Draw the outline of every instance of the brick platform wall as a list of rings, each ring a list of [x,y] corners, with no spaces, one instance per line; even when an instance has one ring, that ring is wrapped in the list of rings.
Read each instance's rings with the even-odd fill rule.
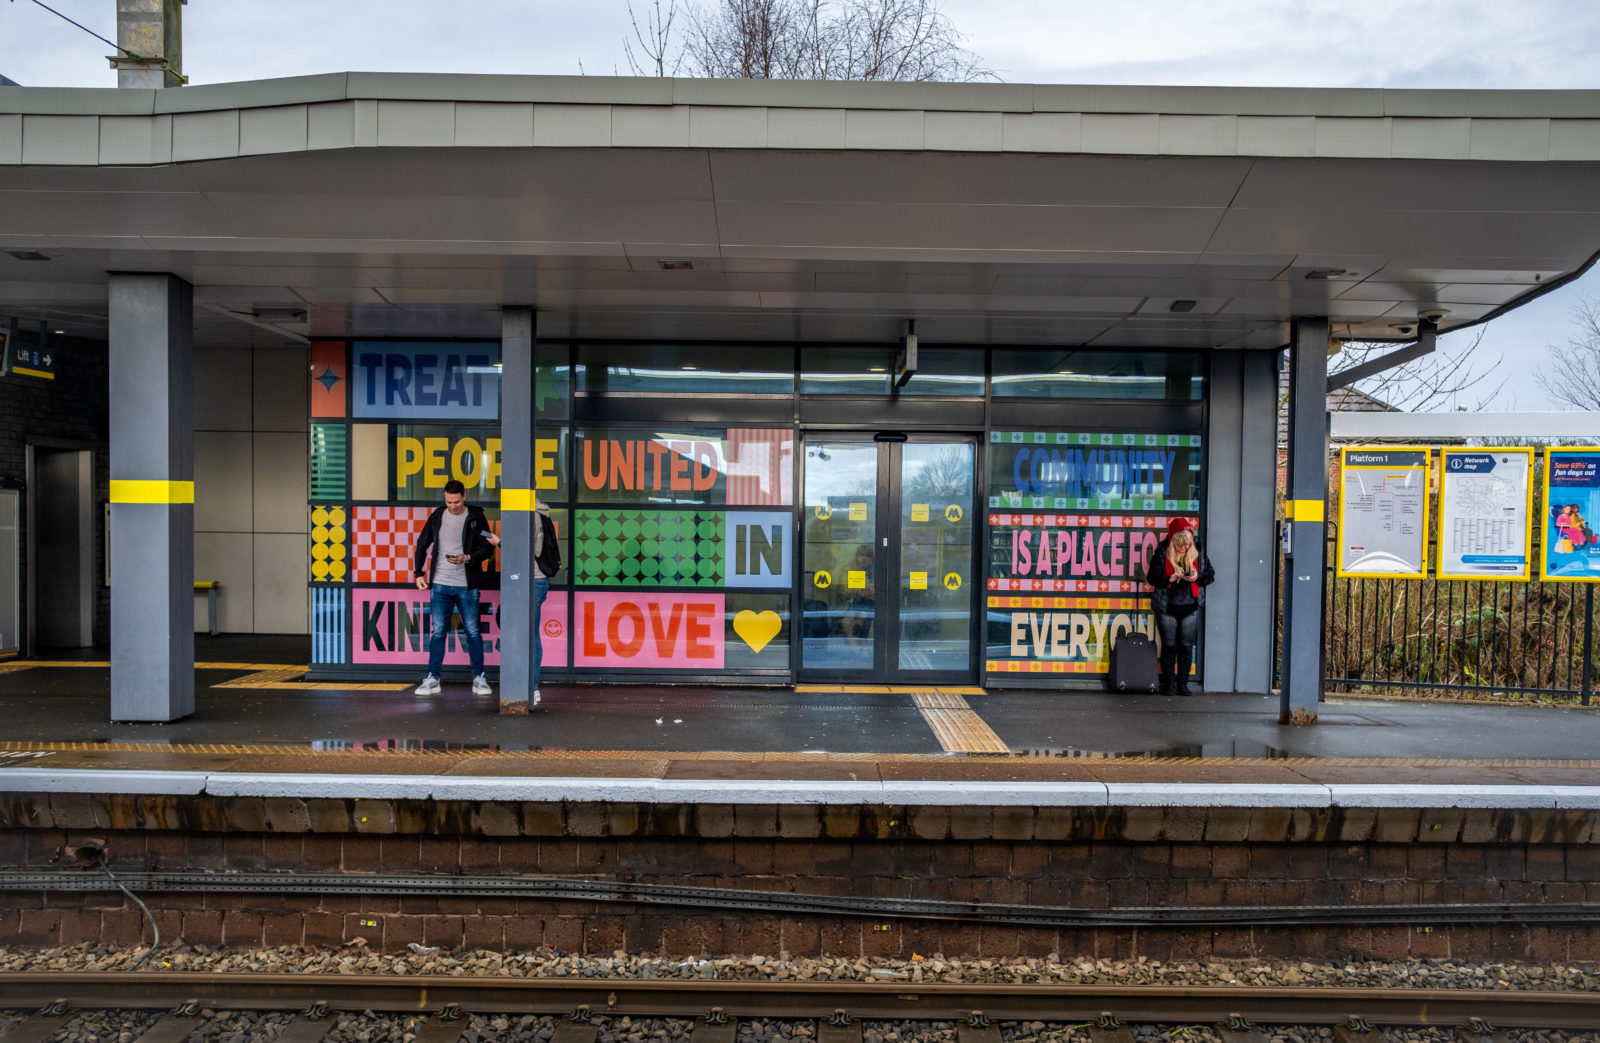
[[[0,869],[48,869],[63,846],[105,839],[112,869],[411,874],[524,874],[631,882],[1085,908],[1416,903],[1600,902],[1600,830],[1595,812],[1432,809],[1050,808],[690,806],[0,795]],[[1273,927],[1042,928],[927,920],[743,913],[547,899],[180,894],[143,894],[166,939],[227,946],[338,945],[358,936],[389,952],[413,942],[450,949],[546,949],[605,954],[617,949],[674,956],[744,954],[995,957],[1060,955],[1171,960],[1216,957],[1432,958],[1576,961],[1600,959],[1600,930],[1563,924],[1479,927],[1436,925]],[[32,946],[149,938],[141,913],[115,891],[105,894],[0,892],[0,935]]]

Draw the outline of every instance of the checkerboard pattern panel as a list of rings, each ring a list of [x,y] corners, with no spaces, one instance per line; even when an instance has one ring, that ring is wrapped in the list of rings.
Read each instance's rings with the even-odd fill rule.
[[[352,530],[353,556],[351,575],[353,583],[361,584],[413,583],[412,562],[417,538],[426,522],[432,507],[355,506]]]

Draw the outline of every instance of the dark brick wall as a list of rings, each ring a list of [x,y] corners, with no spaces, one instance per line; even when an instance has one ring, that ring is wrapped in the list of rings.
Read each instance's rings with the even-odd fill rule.
[[[1588,811],[1469,811],[1446,809],[1053,808],[685,806],[194,798],[0,794],[0,868],[48,868],[60,847],[105,838],[113,869],[537,875],[766,890],[1086,908],[1419,903],[1600,902],[1600,816]],[[1184,960],[1243,957],[1520,959],[1543,962],[1600,960],[1600,929],[1572,925],[1074,928],[731,912],[539,899],[195,894],[149,895],[163,938],[213,945],[336,945],[358,937],[387,952],[416,942],[452,950],[548,948],[605,955],[618,948],[675,957],[724,954],[1006,957],[1048,955]],[[139,913],[120,894],[8,893],[0,906],[0,934],[33,945],[149,938]]]
[[[68,442],[94,451],[95,479],[94,502],[94,566],[97,578],[105,574],[103,514],[109,491],[108,355],[105,343],[68,337],[52,337],[48,344],[58,360],[54,381],[11,375],[0,379],[0,483],[21,489],[26,477],[26,447],[28,443]],[[97,646],[109,645],[109,589],[96,582],[94,642]],[[27,490],[23,493],[21,546],[25,554],[27,535]],[[27,609],[26,566],[23,562],[21,605]],[[35,335],[19,332],[19,342],[34,344]]]

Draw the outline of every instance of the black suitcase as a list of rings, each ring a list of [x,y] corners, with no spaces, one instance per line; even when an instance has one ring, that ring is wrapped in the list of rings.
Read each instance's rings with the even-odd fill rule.
[[[1128,631],[1120,636],[1112,648],[1109,659],[1108,687],[1114,691],[1156,692],[1159,688],[1158,658],[1155,645],[1146,634]]]

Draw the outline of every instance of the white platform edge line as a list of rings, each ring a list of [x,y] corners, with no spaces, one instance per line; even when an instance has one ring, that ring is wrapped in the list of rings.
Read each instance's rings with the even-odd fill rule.
[[[426,799],[797,805],[868,803],[887,805],[1022,806],[1403,807],[1436,808],[1563,809],[1600,809],[1600,786],[1179,783],[784,780],[698,780],[618,778],[561,778],[263,773],[13,768],[0,768],[0,792],[118,793],[347,799]]]

